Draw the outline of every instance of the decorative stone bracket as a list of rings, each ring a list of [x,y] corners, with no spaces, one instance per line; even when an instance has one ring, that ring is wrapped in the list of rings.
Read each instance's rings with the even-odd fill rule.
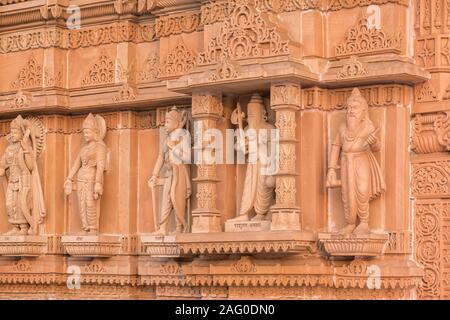
[[[375,257],[383,254],[384,253],[389,236],[387,233],[382,233],[378,234],[374,233],[366,234],[349,234],[327,233],[319,233],[318,236],[320,248],[330,256],[335,257]]]
[[[314,253],[316,248],[314,235],[312,233],[291,231],[282,231],[278,232],[273,231],[269,232],[247,233],[245,239],[238,239],[235,233],[229,232],[210,234],[180,234],[173,236],[157,236],[153,235],[141,236],[141,248],[142,254],[150,255],[152,257],[168,258],[191,257],[201,255],[221,255],[238,254],[242,255],[255,254],[272,254],[283,255],[296,254],[304,252]]]
[[[65,252],[71,256],[80,257],[89,257],[87,258],[103,257],[108,258],[117,255],[121,253],[121,243],[120,236],[110,235],[93,235],[91,236],[63,236],[61,241]]]
[[[412,121],[412,149],[415,153],[420,154],[439,152],[450,151],[450,114],[449,110],[444,112],[426,114],[416,114]]]
[[[42,255],[47,252],[47,237],[43,236],[0,236],[0,256],[30,257],[34,257]]]

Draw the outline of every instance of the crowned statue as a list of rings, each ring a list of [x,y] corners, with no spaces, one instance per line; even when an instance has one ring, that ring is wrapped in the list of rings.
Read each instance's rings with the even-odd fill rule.
[[[346,123],[341,125],[337,134],[332,143],[331,156],[327,177],[327,188],[341,187],[342,197],[347,225],[340,231],[343,233],[370,234],[369,221],[369,202],[378,197],[385,191],[385,182],[379,165],[373,153],[380,150],[380,141],[377,135],[379,130],[369,118],[367,102],[356,87],[347,101],[347,112]],[[340,157],[340,181],[336,176]]]
[[[40,179],[37,159],[44,147],[44,142],[45,132],[41,122],[35,118],[24,119],[19,115],[10,124],[11,131],[7,138],[9,143],[0,161],[0,176],[5,178],[3,181],[8,222],[12,225],[12,229],[5,235],[35,235],[40,233],[39,226],[43,224],[46,215],[42,189]]]
[[[77,190],[78,201],[78,205],[83,231],[89,234],[97,234],[99,230],[100,206],[100,201],[104,188],[104,172],[108,170],[110,153],[104,141],[106,133],[106,122],[102,116],[89,114],[83,123],[82,130],[84,139],[84,143],[81,148],[69,173],[64,184],[64,188],[66,195],[70,195],[73,190]],[[76,174],[76,182],[73,181]]]
[[[275,186],[276,180],[274,174],[266,174],[270,171],[268,168],[271,164],[261,158],[261,150],[271,150],[271,130],[275,129],[274,125],[268,122],[268,118],[262,97],[258,94],[253,94],[247,106],[247,126],[243,128],[243,119],[245,115],[241,110],[240,105],[235,110],[232,115],[232,122],[240,127],[239,133],[237,137],[236,149],[247,157],[246,164],[246,169],[243,193],[241,198],[240,207],[237,217],[229,220],[229,222],[252,221],[257,221],[270,220],[269,214],[270,208],[273,203]],[[267,130],[267,140],[265,141],[259,139],[261,130]]]
[[[189,139],[189,132],[184,129],[186,125],[188,116],[186,111],[180,111],[175,107],[166,113],[164,129],[166,134],[166,138],[159,151],[158,157],[148,184],[152,191],[154,223],[157,229],[155,234],[166,235],[170,232],[169,228],[170,218],[174,215],[176,227],[174,231],[176,233],[188,232],[189,228],[189,211],[191,191],[190,170],[190,143],[186,143]],[[156,206],[156,194],[155,189],[157,185],[162,186],[162,197],[161,208],[159,214],[159,222]]]

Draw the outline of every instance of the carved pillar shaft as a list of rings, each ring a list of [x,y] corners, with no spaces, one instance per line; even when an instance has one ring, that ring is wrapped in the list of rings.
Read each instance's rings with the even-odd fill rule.
[[[297,198],[296,180],[298,175],[295,170],[296,156],[296,119],[296,115],[300,108],[300,85],[289,83],[281,83],[279,84],[273,84],[271,88],[271,107],[276,113],[276,127],[279,131],[279,169],[276,176],[276,204],[271,208],[272,216],[272,230],[300,230],[300,209],[298,205]]]
[[[220,213],[217,207],[217,185],[218,181],[216,164],[208,162],[206,157],[202,157],[196,160],[197,170],[197,176],[194,180],[197,184],[197,207],[192,213],[192,233],[200,233],[221,232],[221,226]],[[206,144],[203,138],[204,131],[217,127],[217,121],[222,113],[222,105],[220,96],[207,93],[201,93],[192,95],[192,116],[195,122],[194,127],[195,143],[194,150],[197,154],[202,153],[205,155],[203,146]]]

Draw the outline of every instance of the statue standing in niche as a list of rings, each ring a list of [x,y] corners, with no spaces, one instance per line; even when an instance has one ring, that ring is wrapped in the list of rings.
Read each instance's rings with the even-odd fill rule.
[[[8,222],[12,225],[12,229],[4,235],[35,235],[39,233],[39,225],[43,223],[46,214],[37,162],[37,158],[41,153],[43,149],[45,132],[41,122],[36,118],[24,119],[19,115],[10,123],[11,131],[7,138],[9,143],[0,161],[0,176],[7,178],[3,180],[5,194],[6,210],[8,217]]]
[[[83,231],[90,234],[97,234],[99,230],[100,204],[100,199],[103,192],[103,182],[104,172],[108,169],[109,163],[109,151],[104,141],[106,133],[106,122],[102,116],[89,114],[83,123],[82,130],[85,142],[80,150],[65,182],[64,187],[66,195],[70,195],[73,190],[77,190],[78,201]],[[76,183],[73,182],[74,175],[77,174]]]
[[[369,202],[374,199],[380,196],[385,189],[385,184],[380,167],[372,152],[376,152],[380,150],[380,142],[377,136],[379,129],[375,127],[368,114],[368,103],[356,87],[347,101],[347,118],[346,123],[341,126],[338,133],[332,143],[331,158],[327,176],[327,188],[341,187],[343,201],[347,226],[340,231],[346,233],[350,233],[363,234],[370,233],[369,224]],[[341,180],[337,180],[337,174],[339,155],[340,161]],[[360,225],[356,226],[358,217]]]
[[[189,226],[188,220],[191,191],[191,185],[189,168],[190,158],[190,152],[186,153],[184,149],[187,145],[185,143],[189,132],[182,130],[185,126],[187,121],[187,111],[180,112],[174,106],[166,115],[164,128],[167,134],[166,140],[160,149],[158,157],[151,177],[147,183],[152,190],[153,200],[153,210],[155,225],[158,228],[155,234],[168,235],[169,221],[173,212],[175,214],[176,228],[175,233],[179,233],[188,232]],[[156,217],[156,203],[154,190],[157,185],[163,185],[162,198],[159,223]],[[160,177],[160,172],[164,173]],[[190,142],[188,146],[190,149]]]
[[[248,126],[242,130],[242,122],[243,114],[240,109],[239,104],[232,116],[232,122],[238,125],[241,132],[244,132],[244,137],[238,137],[236,148],[256,161],[248,161],[246,168],[246,172],[239,213],[237,217],[229,220],[234,222],[243,221],[258,221],[269,220],[268,214],[270,207],[273,203],[275,186],[276,180],[274,175],[265,175],[263,166],[270,165],[262,163],[258,152],[262,146],[258,145],[257,151],[249,149],[250,139],[257,138],[260,129],[268,130],[268,142],[259,141],[256,143],[266,143],[267,150],[270,150],[270,130],[275,129],[275,126],[269,123],[266,110],[262,98],[259,94],[253,94],[248,104],[247,109],[248,116],[247,121]],[[247,134],[249,130],[254,130],[257,135],[251,135]],[[250,153],[256,151],[257,154],[251,155]]]

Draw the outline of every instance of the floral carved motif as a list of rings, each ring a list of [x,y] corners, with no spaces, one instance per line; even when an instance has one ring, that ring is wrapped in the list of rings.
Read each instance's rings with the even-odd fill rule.
[[[424,102],[437,101],[437,94],[431,82],[430,83],[429,81],[424,83],[417,86],[416,89],[416,101],[419,102]]]
[[[82,82],[82,86],[88,86],[102,84],[113,83],[115,78],[115,67],[114,62],[109,56],[104,53],[98,59],[90,68],[88,74],[83,78]]]
[[[190,33],[194,31],[199,28],[200,24],[200,13],[191,13],[189,14],[185,14],[178,16],[167,16],[156,19],[155,29],[157,37],[165,37],[178,34],[185,33]]]
[[[280,35],[274,27],[269,27],[269,23],[264,20],[260,13],[258,13],[252,5],[253,1],[235,0],[230,1],[231,8],[230,13],[220,31],[220,34],[212,39],[207,46],[206,50],[200,54],[198,60],[200,65],[213,64],[228,58],[234,60],[250,58],[283,55],[289,53],[288,45],[288,41],[283,41]]]
[[[358,20],[355,26],[348,30],[344,41],[335,48],[335,56],[345,56],[360,53],[371,53],[383,51],[396,52],[400,52],[401,36],[400,32],[393,36],[388,36],[382,29],[370,28],[369,25],[368,18],[363,15]]]
[[[185,46],[183,42],[179,42],[177,46],[167,55],[161,66],[159,70],[159,78],[163,79],[175,77],[188,73],[193,70],[196,65],[196,60],[194,54]]]
[[[419,154],[449,151],[450,149],[450,112],[438,112],[440,113],[420,114],[415,115],[412,121],[412,145],[411,147],[413,151]]]
[[[232,264],[231,269],[232,272],[241,273],[256,273],[257,269],[256,265],[249,257],[243,256],[240,260]]]
[[[219,64],[218,65],[215,71],[210,75],[210,81],[227,80],[234,79],[238,77],[239,73],[238,71],[239,67],[237,63],[230,60],[230,59],[226,58]]]
[[[24,108],[30,106],[32,97],[30,93],[27,93],[21,90],[19,90],[14,96],[12,99],[7,102],[7,105],[11,108]]]
[[[337,74],[337,78],[340,79],[351,78],[355,77],[368,75],[368,73],[366,69],[360,61],[359,62],[356,56],[352,56],[349,62],[345,64],[342,68]]]
[[[220,97],[218,96],[206,94],[197,94],[192,96],[192,115],[195,116],[199,115],[204,114],[222,115],[223,111],[223,106]]]
[[[440,277],[440,250],[441,212],[440,204],[428,203],[419,203],[415,205],[415,223],[414,227],[415,231],[415,256],[417,260],[424,268],[424,273],[421,284],[418,289],[419,298],[434,298],[439,297],[440,293],[441,280]]]
[[[43,68],[42,67],[33,56],[28,61],[26,65],[19,72],[15,81],[11,84],[11,88],[16,89],[32,88],[37,87],[42,87]]]
[[[431,162],[416,164],[412,164],[412,174],[411,191],[414,196],[420,197],[446,195],[450,193],[450,181],[449,177],[450,171],[450,162],[443,161],[441,162]]]
[[[58,87],[62,87],[63,85],[63,76],[61,71],[57,72],[55,73],[57,74],[52,74],[50,71],[45,68],[44,69],[44,75],[43,80],[45,87],[51,87],[55,86]]]
[[[127,83],[124,83],[120,88],[117,94],[113,97],[113,101],[117,103],[119,102],[126,101],[131,101],[136,100],[136,93],[134,88]]]
[[[222,21],[228,16],[228,1],[223,0],[221,1],[211,1],[213,2],[203,4],[201,8],[201,25],[211,24]]]
[[[138,81],[141,82],[147,82],[157,80],[159,73],[159,58],[157,54],[152,54],[147,57],[141,70],[138,75]]]
[[[417,40],[417,44],[418,48],[417,53],[418,60],[421,65],[425,67],[433,67],[435,64],[435,54],[436,50],[435,45],[436,45],[435,38],[431,37],[433,38],[429,38],[421,39]]]
[[[200,183],[199,182],[197,194],[196,196],[198,201],[198,207],[201,208],[214,208],[215,206],[217,195],[216,188],[214,184]]]
[[[296,191],[295,178],[291,177],[283,177],[277,179],[275,192],[276,192],[277,205],[282,205],[288,207],[295,206],[296,198]]]

